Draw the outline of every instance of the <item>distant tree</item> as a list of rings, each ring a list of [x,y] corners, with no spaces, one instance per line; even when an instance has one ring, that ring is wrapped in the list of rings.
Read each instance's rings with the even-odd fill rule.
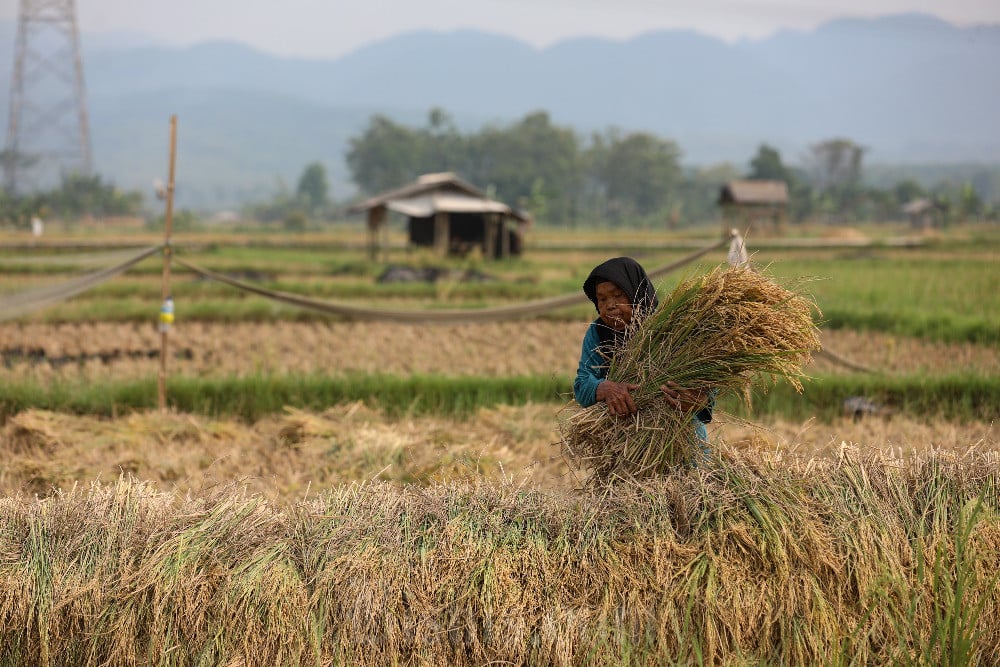
[[[896,183],[892,188],[892,192],[895,202],[899,207],[911,201],[926,196],[924,188],[916,181],[912,179],[907,179]]]
[[[766,144],[762,144],[759,148],[757,154],[750,162],[751,170],[747,177],[752,179],[771,180],[780,180],[790,184],[792,179],[791,171],[783,164],[781,156],[778,150]]]
[[[537,219],[545,220],[549,220],[548,207],[548,203],[544,191],[544,180],[539,176],[532,185],[530,196],[527,203],[527,207],[533,217]]]
[[[865,191],[862,185],[862,161],[865,149],[849,139],[838,138],[824,141],[810,147],[809,166],[813,187],[815,191],[815,210],[831,221],[850,221],[865,217],[864,211],[869,207]]]
[[[2,217],[16,224],[26,224],[31,216],[48,213],[65,220],[71,220],[86,216],[115,216],[136,215],[141,212],[143,197],[139,191],[122,191],[96,174],[69,173],[63,176],[59,185],[53,189],[24,195],[5,194],[2,200],[3,208]]]
[[[329,202],[329,190],[325,167],[321,163],[315,162],[306,166],[298,182],[296,193],[297,198],[306,206],[308,211],[314,215],[318,214],[326,208]]]
[[[444,110],[439,107],[433,107],[428,114],[428,123],[431,130],[436,131],[443,129],[454,130],[454,125],[451,116]]]
[[[808,173],[802,167],[789,167],[789,216],[792,221],[799,222],[807,220],[816,212],[816,195],[809,181]]]
[[[809,217],[815,211],[816,203],[813,191],[809,184],[809,175],[800,169],[785,165],[778,150],[766,144],[762,144],[759,148],[757,153],[750,163],[751,170],[746,176],[752,179],[777,180],[783,181],[787,184],[789,196],[788,212],[790,220],[800,222]]]
[[[722,163],[704,168],[695,168],[686,170],[679,184],[677,192],[676,220],[671,219],[675,225],[688,225],[718,218],[719,212],[718,200],[721,188],[727,182],[741,178],[744,173],[731,163]]]
[[[269,199],[249,203],[242,208],[244,217],[254,220],[267,223],[282,222],[288,214],[300,206],[299,200],[290,190],[288,185],[283,178],[277,177],[274,189]]]
[[[418,133],[421,149],[418,161],[419,173],[426,173],[452,171],[463,172],[466,159],[466,149],[464,140],[449,114],[441,108],[435,107],[428,114],[427,127]]]
[[[979,218],[984,211],[984,205],[974,186],[970,183],[966,183],[961,186],[958,195],[958,200],[957,213],[961,221],[967,221],[971,219]]]
[[[0,223],[12,226],[16,228],[29,228],[31,217],[48,208],[39,195],[15,196],[4,190],[0,190]]]
[[[821,191],[850,189],[859,185],[862,177],[862,160],[865,149],[849,139],[838,138],[823,141],[810,147],[811,161],[814,185]]]
[[[499,199],[512,203],[544,198],[550,222],[564,222],[572,219],[575,214],[580,172],[579,141],[572,129],[554,126],[546,112],[532,112],[520,121],[507,127],[488,127],[468,139],[465,165],[467,177],[475,183],[493,185]]]
[[[368,127],[361,136],[350,139],[346,160],[354,182],[363,191],[372,194],[400,186],[416,177],[420,172],[423,141],[418,133],[381,115],[375,115],[370,119]]]
[[[602,173],[608,199],[614,209],[626,216],[632,215],[645,216],[663,211],[680,180],[681,172],[679,164],[680,151],[675,143],[644,132],[637,132],[621,137],[613,136],[608,143]]]
[[[532,112],[509,126],[490,125],[471,135],[461,135],[446,112],[436,107],[429,112],[426,127],[414,129],[400,125],[383,116],[374,116],[362,136],[351,139],[347,160],[354,182],[368,194],[396,187],[425,172],[449,170],[494,193],[509,204],[538,207],[533,213],[551,224],[574,223],[582,210],[588,218],[620,221],[659,215],[679,208],[671,200],[681,179],[680,152],[675,142],[647,133],[622,134],[618,130],[596,135],[585,150],[573,129],[556,125],[545,111]]]

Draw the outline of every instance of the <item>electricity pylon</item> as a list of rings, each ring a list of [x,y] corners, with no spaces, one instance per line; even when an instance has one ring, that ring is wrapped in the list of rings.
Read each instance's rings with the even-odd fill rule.
[[[11,79],[10,106],[6,148],[2,155],[6,189],[10,192],[38,187],[62,174],[70,172],[88,174],[93,170],[82,62],[74,0],[20,0],[13,72]]]

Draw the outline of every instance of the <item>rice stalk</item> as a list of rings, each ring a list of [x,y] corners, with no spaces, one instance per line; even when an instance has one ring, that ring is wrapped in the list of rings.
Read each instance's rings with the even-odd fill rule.
[[[819,334],[812,317],[813,305],[807,298],[774,282],[765,275],[746,268],[718,268],[703,276],[681,282],[655,312],[633,326],[623,344],[612,352],[607,379],[640,385],[633,393],[638,412],[629,419],[612,416],[602,403],[577,411],[563,421],[562,454],[577,467],[591,470],[590,483],[607,483],[619,480],[635,480],[661,475],[679,465],[694,462],[705,444],[699,442],[691,423],[695,415],[674,410],[664,401],[660,387],[670,381],[685,389],[700,390],[721,400],[732,393],[749,406],[754,385],[771,386],[783,378],[801,393],[804,366],[811,361],[811,353],[820,349]]]
[[[70,490],[41,499],[0,499],[0,664],[296,664],[406,665],[755,664],[996,664],[1000,657],[1000,601],[995,593],[1000,561],[1000,506],[995,492],[1000,468],[996,452],[934,453],[907,460],[845,448],[838,459],[805,461],[719,447],[720,465],[678,469],[656,479],[576,493],[529,491],[515,485],[453,484],[419,487],[374,483],[335,487],[289,506],[267,503],[230,487],[207,499],[157,493],[134,481]],[[934,520],[926,521],[927,497],[934,497]]]

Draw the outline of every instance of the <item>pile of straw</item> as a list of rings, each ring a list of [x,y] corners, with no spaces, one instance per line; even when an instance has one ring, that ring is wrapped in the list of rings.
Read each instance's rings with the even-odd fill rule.
[[[1000,665],[1000,598],[995,591],[1000,562],[1000,458],[997,452],[933,452],[904,460],[844,446],[836,458],[799,461],[718,447],[721,464],[588,493],[534,492],[514,483],[404,486],[382,482],[336,486],[310,498],[273,504],[229,485],[202,496],[158,492],[149,484],[123,478],[116,484],[77,486],[45,498],[0,497],[0,665],[229,665],[475,666],[682,665]]]
[[[659,387],[671,380],[684,389],[704,390],[717,399],[732,392],[749,404],[753,385],[770,385],[783,378],[801,392],[802,367],[810,361],[812,352],[821,349],[817,330],[812,318],[813,302],[750,268],[720,267],[705,275],[682,281],[653,314],[635,324],[622,345],[613,352],[608,374],[609,380],[639,384],[633,396],[639,412],[629,419],[612,416],[602,402],[574,413],[562,425],[562,452],[571,464],[591,471],[590,483],[603,483],[656,476],[698,457],[706,445],[696,437],[691,413],[682,413],[668,404]]]

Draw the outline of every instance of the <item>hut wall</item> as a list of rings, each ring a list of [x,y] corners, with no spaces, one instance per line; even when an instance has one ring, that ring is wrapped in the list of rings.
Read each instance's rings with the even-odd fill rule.
[[[492,228],[496,230],[492,245],[486,237],[490,225],[483,214],[457,213],[450,213],[450,252],[463,254],[475,247],[481,248],[484,253],[489,253],[491,244],[493,256],[497,258],[504,256],[505,251],[511,255],[521,255],[521,238],[518,232],[499,221]],[[415,246],[433,247],[435,243],[435,217],[408,217],[408,228],[409,242]]]
[[[434,234],[435,228],[433,215],[428,217],[412,217],[408,218],[408,230],[409,242],[414,245],[421,246],[433,246],[434,242]]]
[[[485,239],[485,223],[484,218],[481,214],[449,213],[450,230],[449,234],[451,245],[476,245],[483,246]],[[418,246],[433,246],[435,242],[435,216],[427,217],[412,217],[408,219],[409,242]]]

